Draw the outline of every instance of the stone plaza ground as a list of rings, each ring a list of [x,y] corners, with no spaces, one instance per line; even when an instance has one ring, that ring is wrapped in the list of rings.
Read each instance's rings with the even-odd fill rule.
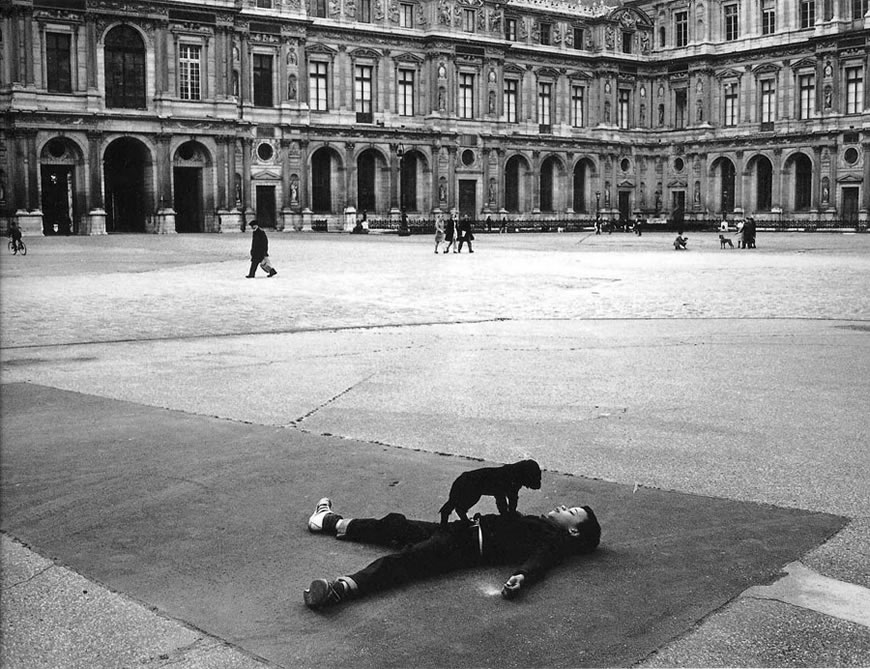
[[[433,516],[455,473],[479,460],[500,463],[533,456],[549,474],[550,488],[520,494],[529,512],[544,512],[556,492],[582,493],[604,518],[603,562],[592,568],[645,582],[646,614],[615,577],[585,597],[552,590],[551,615],[595,617],[608,644],[554,641],[515,648],[516,666],[870,666],[870,514],[867,400],[870,389],[870,234],[761,234],[755,250],[720,249],[717,234],[689,234],[689,251],[675,252],[666,234],[478,234],[473,255],[435,254],[429,236],[270,233],[270,249],[278,277],[245,280],[249,235],[124,236],[27,239],[29,254],[0,261],[2,337],[2,518],[4,567],[1,664],[12,667],[51,666],[58,653],[96,638],[78,615],[99,621],[101,648],[66,666],[164,666],[406,666],[483,666],[506,641],[499,631],[540,618],[547,603],[493,614],[488,642],[450,643],[447,621],[423,629],[397,594],[343,612],[340,651],[324,655],[299,592],[316,570],[297,549],[336,569],[350,568],[338,550],[293,534],[321,493],[376,513],[394,504]],[[188,484],[205,488],[209,469],[243,469],[216,446],[211,462],[207,435],[227,429],[235,438],[284,442],[299,468],[274,481],[286,460],[257,450],[241,490],[262,487],[260,506],[228,501],[226,522],[269,555],[292,556],[277,597],[262,582],[272,568],[236,547],[249,587],[223,577],[236,562],[211,561],[215,551],[189,509],[215,504],[190,491],[161,487],[167,478],[153,473],[169,463]],[[161,444],[152,461],[110,450],[122,434],[148,435]],[[165,553],[148,547],[166,523],[190,528],[185,541],[160,535]],[[658,508],[686,518],[657,534]],[[400,613],[416,637],[383,632]],[[731,517],[742,541],[716,542]],[[243,612],[229,613],[227,600],[248,600],[234,587],[253,592]],[[491,610],[472,598],[465,603],[479,622]],[[84,609],[77,592],[102,593]],[[384,481],[384,499],[361,489]],[[690,531],[720,521],[721,532]],[[260,518],[264,513],[283,524],[277,531]],[[363,473],[342,471],[342,457]],[[207,584],[225,593],[215,604]],[[147,513],[132,510],[140,494]],[[45,603],[34,618],[32,599]],[[545,587],[558,588],[559,573]]]

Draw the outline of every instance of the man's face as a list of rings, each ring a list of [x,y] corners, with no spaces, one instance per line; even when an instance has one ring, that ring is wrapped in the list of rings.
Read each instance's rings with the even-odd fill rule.
[[[575,533],[578,526],[589,518],[587,513],[582,507],[567,507],[564,505],[559,505],[546,514],[550,520],[563,529],[571,533]]]

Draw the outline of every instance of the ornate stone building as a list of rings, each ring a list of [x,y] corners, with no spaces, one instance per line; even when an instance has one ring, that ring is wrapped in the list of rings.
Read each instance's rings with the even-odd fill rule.
[[[236,232],[253,216],[281,230],[346,229],[363,210],[370,218],[431,217],[436,210],[525,219],[672,214],[709,219],[736,212],[767,219],[866,221],[870,207],[866,73],[870,15],[865,0],[161,0],[5,0],[0,7],[0,219],[18,221],[26,232]]]

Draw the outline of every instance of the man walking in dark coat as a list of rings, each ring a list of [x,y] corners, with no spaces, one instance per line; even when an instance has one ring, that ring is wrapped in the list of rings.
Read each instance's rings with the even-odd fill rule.
[[[267,273],[269,278],[274,276],[278,273],[272,266],[269,260],[268,251],[268,239],[266,234],[260,227],[256,220],[249,223],[252,230],[251,263],[249,272],[246,278],[254,278],[258,264]]]

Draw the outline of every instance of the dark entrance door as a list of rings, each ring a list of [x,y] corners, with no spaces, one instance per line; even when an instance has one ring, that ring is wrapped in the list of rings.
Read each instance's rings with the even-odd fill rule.
[[[257,221],[262,227],[275,227],[276,223],[276,213],[275,186],[267,185],[258,185],[256,188],[256,199],[257,209],[256,213]]]
[[[150,208],[145,206],[145,156],[143,146],[138,142],[129,138],[123,138],[111,143],[106,152],[104,162],[106,193],[107,232],[145,232],[146,211]]]
[[[322,149],[313,156],[312,163],[312,208],[315,213],[326,213],[331,212],[332,205],[331,186],[331,162],[329,153]]]
[[[585,194],[585,166],[579,163],[575,168],[573,178],[573,203],[572,201],[573,210],[578,213],[586,211]]]
[[[358,209],[362,212],[374,212],[376,208],[375,181],[375,173],[376,165],[374,152],[365,152],[359,158],[357,164],[357,190],[358,198],[357,203]]]
[[[859,189],[856,187],[842,187],[842,213],[844,221],[850,225],[857,225],[858,217],[858,201]]]
[[[189,232],[203,232],[203,217],[201,205],[202,199],[202,181],[200,168],[174,167],[174,207],[176,214],[176,231],[180,233]]]
[[[631,214],[631,195],[630,191],[618,191],[618,203],[620,224],[624,226],[628,224]]]
[[[73,167],[68,165],[43,165],[41,169],[42,185],[43,232],[47,235],[56,234],[71,234],[75,218],[73,209],[72,182]]]
[[[461,217],[467,214],[473,221],[476,217],[476,180],[459,180],[459,214]]]

